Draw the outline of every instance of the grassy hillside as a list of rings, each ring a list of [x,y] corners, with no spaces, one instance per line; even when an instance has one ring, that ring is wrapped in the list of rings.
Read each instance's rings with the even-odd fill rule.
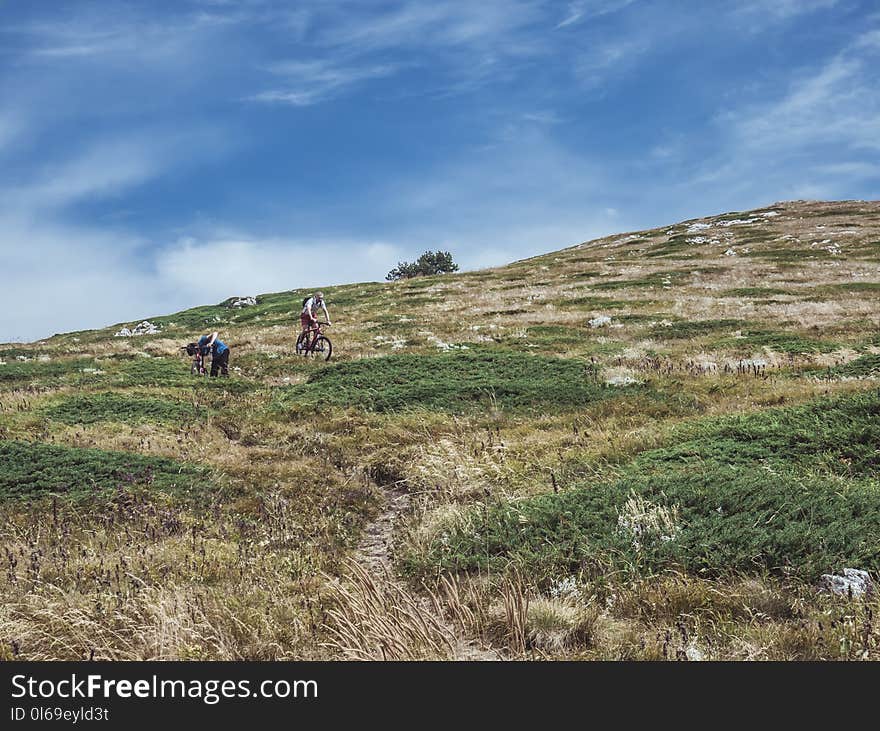
[[[880,203],[792,202],[601,239],[495,269],[392,283],[370,283],[324,288],[334,322],[332,362],[302,360],[293,353],[303,290],[261,295],[254,307],[232,308],[231,301],[151,318],[159,334],[116,339],[120,327],[58,335],[38,343],[0,345],[0,535],[5,565],[0,577],[0,657],[36,659],[101,658],[289,659],[294,658],[876,658],[878,599],[835,597],[817,590],[821,575],[852,567],[880,575]],[[215,328],[232,347],[230,379],[193,377],[179,346]]]

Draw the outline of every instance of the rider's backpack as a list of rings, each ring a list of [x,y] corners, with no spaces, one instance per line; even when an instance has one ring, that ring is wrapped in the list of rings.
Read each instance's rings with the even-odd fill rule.
[[[306,304],[311,297],[312,296],[306,296],[302,301],[302,308],[305,308]]]

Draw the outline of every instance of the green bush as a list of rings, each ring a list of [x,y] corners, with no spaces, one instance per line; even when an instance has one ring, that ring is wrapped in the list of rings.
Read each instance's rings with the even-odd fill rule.
[[[115,393],[98,393],[94,394],[70,397],[48,408],[43,412],[51,419],[68,424],[79,424],[86,425],[105,421],[130,423],[157,422],[185,423],[201,416],[204,411],[186,403],[155,398],[134,397]]]
[[[496,350],[435,355],[396,355],[337,364],[314,373],[306,383],[285,389],[285,401],[311,405],[352,406],[375,411],[392,411],[422,408],[458,412],[481,409],[492,403],[506,409],[571,410],[614,395],[616,391],[598,382],[590,365],[571,359],[561,359]]]
[[[103,369],[91,358],[57,358],[47,361],[32,360],[28,361],[9,361],[0,366],[0,382],[28,382],[43,383],[61,378],[82,377],[90,378],[91,374],[84,372],[86,368]]]
[[[880,354],[875,353],[871,353],[860,356],[845,364],[831,368],[827,372],[830,377],[846,377],[855,378],[871,376],[880,376]]]
[[[0,440],[0,499],[37,497],[47,493],[56,493],[74,498],[90,496],[95,493],[133,485],[145,485],[163,490],[179,490],[192,486],[203,472],[198,469],[163,458],[149,457],[131,453],[67,447],[38,443]]]
[[[714,347],[723,348],[728,348],[740,351],[750,351],[755,348],[767,348],[772,351],[791,354],[825,352],[831,352],[839,347],[839,343],[809,338],[793,333],[762,330],[744,330],[740,337],[731,337],[720,339],[714,343]]]
[[[451,570],[499,567],[512,560],[523,564],[538,575],[612,567],[657,570],[674,567],[709,575],[771,571],[796,575],[811,581],[827,571],[853,566],[873,571],[880,568],[880,389],[863,394],[825,399],[800,407],[771,410],[753,415],[715,420],[682,429],[675,444],[641,454],[623,469],[621,479],[597,484],[578,483],[570,490],[472,512],[470,520],[451,527],[435,544],[428,559],[410,556],[406,566],[417,573],[439,565]],[[676,516],[677,530],[666,536],[635,535],[622,524],[628,501]]]
[[[656,325],[650,328],[650,334],[655,337],[668,340],[675,339],[687,339],[706,335],[721,330],[731,331],[741,328],[745,324],[742,320],[728,319],[683,321],[675,322],[670,326]]]

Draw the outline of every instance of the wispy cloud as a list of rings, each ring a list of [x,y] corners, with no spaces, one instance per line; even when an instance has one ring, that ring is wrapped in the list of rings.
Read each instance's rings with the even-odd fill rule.
[[[269,70],[283,83],[280,87],[263,91],[249,97],[252,101],[289,104],[295,106],[309,106],[328,99],[343,92],[347,88],[363,81],[391,75],[396,72],[397,67],[391,64],[367,66],[342,66],[330,61],[318,60],[308,61],[286,61],[273,64]]]
[[[876,31],[860,37],[817,69],[805,69],[781,98],[761,105],[730,111],[724,118],[731,123],[740,143],[765,150],[804,149],[812,145],[834,144],[849,152],[861,149],[880,150],[880,90],[876,83],[876,69],[880,60],[880,48]]]
[[[841,0],[746,0],[736,4],[736,12],[741,15],[757,15],[769,19],[789,19],[801,15],[832,8],[838,5]]]
[[[651,38],[643,36],[599,43],[583,52],[573,61],[573,75],[584,88],[596,88],[602,86],[610,79],[617,78],[636,67],[642,56],[651,49]]]
[[[541,3],[535,0],[484,0],[478,3],[457,2],[453,0],[438,0],[430,3],[408,1],[396,3],[387,11],[365,18],[353,13],[336,23],[318,39],[322,42],[334,46],[357,47],[363,51],[394,48],[459,47],[473,44],[496,45],[499,40],[509,38],[511,33],[537,21],[541,16]]]
[[[624,9],[636,2],[638,0],[578,0],[578,2],[569,2],[566,16],[555,27],[559,29],[574,25],[588,20],[615,13]]]

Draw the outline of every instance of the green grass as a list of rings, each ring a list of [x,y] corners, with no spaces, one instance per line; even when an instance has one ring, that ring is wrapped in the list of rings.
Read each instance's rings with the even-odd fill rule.
[[[574,409],[614,395],[615,391],[596,381],[588,364],[576,360],[553,358],[505,351],[487,349],[480,352],[456,353],[437,355],[396,355],[339,364],[325,368],[313,374],[306,383],[285,389],[284,401],[289,404],[353,407],[382,412],[415,409],[425,409],[458,412],[480,410],[494,404],[503,409],[560,411]]]
[[[747,298],[747,299],[762,298],[784,295],[790,295],[796,293],[789,290],[769,287],[743,287],[729,289],[722,291],[719,296],[724,297]]]
[[[643,453],[625,467],[619,480],[576,484],[573,489],[517,502],[505,502],[472,513],[467,523],[450,526],[426,558],[409,556],[403,563],[408,570],[500,568],[511,560],[524,565],[537,576],[614,568],[649,570],[680,568],[706,575],[776,572],[814,581],[820,573],[853,566],[875,572],[880,568],[880,389],[863,394],[824,399],[803,406],[708,421],[682,429],[675,444]],[[676,514],[677,531],[670,540],[646,528],[635,547],[632,532],[622,527],[619,516],[628,514],[624,505],[631,496]]]
[[[619,309],[631,307],[634,303],[631,301],[620,300],[597,296],[580,296],[561,299],[558,304],[558,307],[586,309],[600,311],[600,310]]]
[[[679,339],[685,339],[707,335],[720,330],[728,331],[740,329],[745,323],[741,320],[729,319],[718,319],[716,320],[676,321],[670,326],[656,325],[650,328],[650,335],[666,340]]]
[[[167,459],[148,457],[131,453],[67,447],[29,442],[0,440],[0,499],[33,498],[49,493],[64,495],[76,499],[131,485],[143,485],[162,490],[177,491],[192,486],[202,471]]]
[[[872,294],[876,294],[880,295],[880,283],[876,282],[849,282],[837,284],[820,286],[810,290],[811,293],[828,294],[832,295],[842,293]]]
[[[872,376],[876,377],[880,377],[880,354],[865,354],[843,365],[832,367],[826,373],[831,377],[846,377],[855,378]]]
[[[244,379],[238,376],[226,378],[213,378],[194,376],[190,374],[190,359],[185,357],[177,359],[160,357],[148,358],[139,357],[126,360],[113,373],[110,381],[114,386],[127,387],[189,387],[201,389],[211,389],[224,390],[236,393],[243,393],[256,388],[260,385]],[[206,362],[210,368],[210,357]],[[234,366],[234,359],[229,365]]]
[[[792,354],[805,353],[830,352],[838,348],[839,344],[833,342],[809,338],[793,333],[759,330],[746,330],[742,332],[742,337],[731,337],[720,339],[712,345],[717,348],[727,348],[742,351],[757,348],[766,348],[775,352]]]
[[[588,343],[592,333],[585,329],[558,325],[540,325],[527,327],[528,343],[545,346],[564,345],[582,345]]]
[[[51,419],[62,423],[87,425],[102,422],[121,422],[134,424],[148,422],[182,424],[200,417],[204,411],[187,403],[156,398],[132,396],[109,392],[69,397],[45,409],[43,413]]]
[[[654,288],[684,284],[693,272],[686,270],[669,270],[667,271],[653,273],[643,278],[617,281],[604,281],[593,284],[590,288],[596,291],[613,291],[630,288]]]
[[[97,376],[83,372],[85,368],[103,369],[94,359],[86,358],[62,358],[46,361],[32,360],[25,362],[16,360],[7,362],[0,366],[0,383],[9,382],[44,383],[61,379],[91,378],[93,381]]]

